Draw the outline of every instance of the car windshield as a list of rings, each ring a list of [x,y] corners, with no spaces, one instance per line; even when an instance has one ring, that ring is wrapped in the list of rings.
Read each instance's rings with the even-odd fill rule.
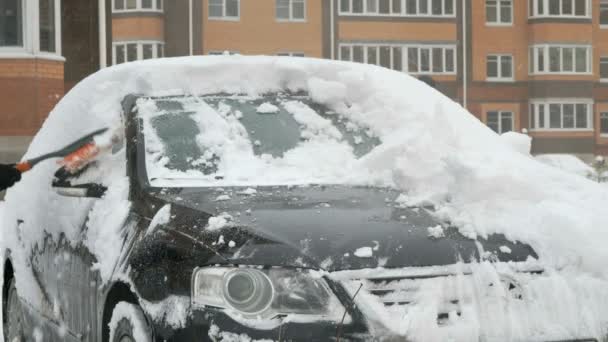
[[[315,102],[306,95],[274,94],[259,97],[245,96],[190,96],[151,98],[140,98],[136,103],[145,145],[145,161],[148,180],[152,186],[219,186],[319,184],[358,183],[352,172],[356,167],[357,161],[381,143],[372,130],[336,111]]]

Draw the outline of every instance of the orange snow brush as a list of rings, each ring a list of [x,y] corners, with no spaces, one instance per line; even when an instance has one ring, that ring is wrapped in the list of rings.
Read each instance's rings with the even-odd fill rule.
[[[21,172],[24,173],[31,170],[35,165],[45,160],[53,158],[63,158],[59,163],[65,167],[69,171],[74,171],[79,169],[98,154],[101,148],[95,143],[94,138],[108,131],[108,128],[104,128],[93,132],[79,139],[59,150],[16,164],[15,168]]]

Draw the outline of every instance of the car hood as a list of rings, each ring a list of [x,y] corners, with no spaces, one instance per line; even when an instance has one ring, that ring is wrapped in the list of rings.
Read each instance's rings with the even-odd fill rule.
[[[464,237],[458,230],[435,219],[431,208],[408,208],[395,203],[399,193],[389,189],[339,186],[309,186],[305,187],[272,187],[252,189],[235,188],[229,189],[173,189],[155,194],[156,198],[171,204],[172,222],[167,223],[167,227],[214,251],[215,255],[208,263],[224,263],[318,268],[330,271],[382,267],[402,267],[448,265],[462,261],[467,262],[489,257],[499,261],[524,261],[529,257],[537,257],[532,248],[525,244],[507,240],[502,234],[475,240]],[[210,216],[222,217],[227,223],[219,227],[206,224]]]

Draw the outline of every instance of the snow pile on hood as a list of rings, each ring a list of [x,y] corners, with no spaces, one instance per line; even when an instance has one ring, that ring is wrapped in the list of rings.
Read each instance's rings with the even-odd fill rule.
[[[554,167],[562,170],[566,172],[574,174],[585,177],[595,174],[594,169],[589,165],[584,162],[579,158],[573,155],[563,154],[545,154],[541,155],[538,155],[534,158],[543,163]]]
[[[150,95],[238,93],[252,95],[285,90],[308,92],[313,99],[356,121],[364,123],[382,140],[382,144],[359,160],[359,166],[374,177],[373,185],[394,186],[403,192],[399,205],[433,204],[441,218],[458,227],[462,233],[472,238],[502,232],[507,238],[528,243],[539,253],[541,264],[548,270],[562,270],[577,279],[563,286],[576,288],[580,281],[591,276],[607,288],[608,232],[608,191],[581,177],[574,177],[516,150],[459,105],[414,78],[379,67],[333,61],[263,57],[221,56],[167,59],[130,63],[105,69],[87,78],[67,94],[52,112],[25,156],[30,158],[62,146],[84,134],[105,126],[116,127],[121,121],[121,101],[126,95],[134,93]],[[1,224],[7,233],[3,242],[13,249],[13,260],[21,266],[29,264],[28,256],[17,252],[18,245],[28,248],[42,241],[46,233],[57,236],[63,232],[70,241],[87,245],[98,259],[103,278],[107,281],[119,256],[122,239],[112,240],[110,236],[119,234],[127,218],[129,204],[123,151],[112,156],[111,170],[104,170],[109,191],[103,200],[62,198],[51,189],[51,181],[57,166],[53,161],[44,162],[23,177],[23,181],[7,193],[6,211]],[[17,286],[33,304],[44,299],[26,267],[17,267]],[[93,217],[82,240],[82,226],[88,214]],[[602,287],[585,287],[587,298]],[[26,219],[17,230],[17,219]]]

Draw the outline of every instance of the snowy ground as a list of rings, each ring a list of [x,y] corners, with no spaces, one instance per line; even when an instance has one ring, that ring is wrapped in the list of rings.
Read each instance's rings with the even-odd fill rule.
[[[317,128],[311,132],[315,139],[329,139],[336,143],[328,153],[322,144],[309,144],[306,155],[314,163],[343,159],[346,163],[330,163],[323,171],[323,179],[341,179],[346,173],[359,184],[391,186],[403,192],[396,205],[433,205],[441,219],[458,227],[461,233],[472,238],[500,232],[510,239],[528,243],[538,252],[544,275],[536,277],[485,263],[471,266],[475,272],[472,277],[451,279],[425,286],[418,305],[407,312],[383,312],[373,298],[363,294],[361,298],[372,317],[377,317],[391,331],[420,341],[469,340],[482,337],[489,341],[508,339],[603,336],[608,325],[608,247],[608,190],[588,180],[543,163],[528,154],[526,137],[515,134],[499,137],[456,103],[411,77],[378,67],[330,61],[224,56],[169,59],[130,63],[102,70],[79,84],[59,102],[25,156],[31,157],[71,141],[82,133],[119,123],[121,98],[131,93],[155,95],[182,94],[243,93],[254,97],[266,92],[284,89],[307,92],[315,101],[368,128],[383,143],[361,159],[330,153],[340,151],[339,136],[325,129],[323,122],[310,113],[306,121]],[[38,213],[19,228],[23,246],[30,247],[43,239],[42,226],[54,235],[64,233],[70,240],[78,237],[82,215],[89,213],[91,218],[85,243],[99,261],[97,266],[104,281],[108,281],[119,253],[114,235],[121,227],[130,206],[122,153],[112,157],[106,185],[110,188],[105,199],[97,201],[84,200],[66,203],[49,188],[56,165],[51,162],[42,164],[24,177],[23,181],[7,194],[4,214],[0,219],[6,233],[2,237],[3,246],[17,246],[13,221],[32,212]],[[27,255],[16,251],[13,256],[17,265],[17,282],[20,294],[34,305],[41,302],[41,296],[27,270]],[[430,320],[443,304],[440,299],[455,296],[462,301],[466,319],[450,318],[452,326],[445,330]],[[525,301],[516,301],[497,289],[488,290],[481,285],[507,274],[525,286]],[[221,113],[207,112],[216,116],[218,127],[224,127],[230,119],[221,119]],[[271,160],[273,166],[293,166],[288,160]],[[274,108],[267,106],[259,109],[265,115],[272,115]],[[81,120],[83,113],[87,113],[87,120]]]

